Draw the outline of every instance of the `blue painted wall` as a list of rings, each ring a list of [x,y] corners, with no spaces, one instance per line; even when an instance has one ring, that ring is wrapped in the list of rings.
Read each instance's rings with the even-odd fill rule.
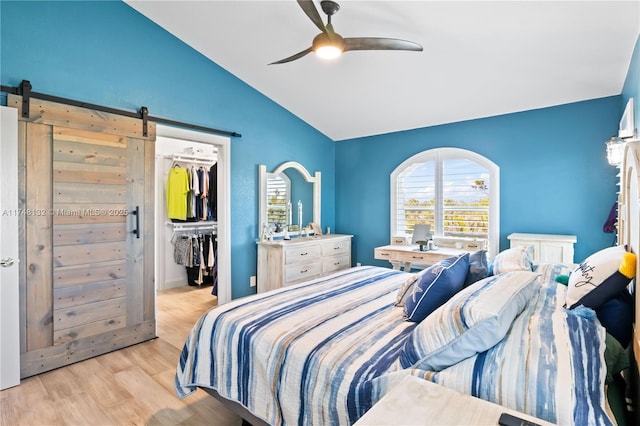
[[[134,111],[147,105],[151,115],[241,133],[243,138],[232,140],[231,158],[232,270],[232,297],[236,298],[256,292],[249,285],[249,277],[256,274],[256,240],[258,233],[258,164],[266,164],[268,171],[289,160],[298,161],[310,171],[322,170],[322,221],[324,225],[334,226],[334,142],[174,37],[124,3],[111,1],[101,2],[15,2],[2,0],[0,4],[0,84],[16,87],[23,79],[31,81],[34,91]]]
[[[621,110],[620,95],[578,103],[408,131],[342,141],[336,143],[336,203],[337,207],[336,223],[339,228],[355,234],[357,262],[384,265],[389,263],[374,260],[374,247],[389,244],[390,173],[409,156],[428,149],[446,146],[472,150],[488,158],[500,167],[500,249],[508,248],[507,236],[514,232],[577,234],[578,240],[575,250],[575,260],[581,260],[591,253],[612,243],[612,235],[603,233],[602,226],[616,198],[616,169],[607,164],[604,141],[616,133]]]
[[[333,232],[354,233],[355,261],[373,264],[373,247],[389,242],[389,174],[401,161],[420,151],[439,146],[451,146],[475,150],[501,166],[501,246],[507,247],[506,235],[512,232],[577,233],[576,260],[611,243],[611,235],[602,233],[602,224],[615,198],[615,169],[606,164],[603,142],[616,132],[623,105],[628,97],[640,98],[638,75],[640,56],[637,45],[622,95],[568,105],[335,143],[121,2],[17,2],[2,0],[0,4],[0,84],[16,87],[22,79],[31,80],[35,91],[134,111],[146,105],[152,115],[238,132],[243,137],[232,141],[231,209],[232,219],[232,286],[234,299],[255,292],[249,285],[249,276],[256,274],[257,198],[257,164],[266,164],[269,170],[285,161],[296,160],[312,171],[322,171],[322,226],[331,226]]]

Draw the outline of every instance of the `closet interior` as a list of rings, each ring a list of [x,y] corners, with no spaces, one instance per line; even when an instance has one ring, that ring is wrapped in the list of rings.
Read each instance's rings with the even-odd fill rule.
[[[212,294],[217,296],[217,264],[218,204],[218,148],[213,145],[169,138],[158,138],[156,146],[157,194],[156,199],[156,222],[162,224],[162,232],[158,239],[156,268],[157,290],[164,290],[185,285],[196,286],[212,285]]]

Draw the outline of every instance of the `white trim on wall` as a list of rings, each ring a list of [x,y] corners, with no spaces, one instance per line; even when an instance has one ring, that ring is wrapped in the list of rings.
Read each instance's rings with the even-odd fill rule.
[[[231,301],[231,240],[230,235],[231,231],[230,194],[230,138],[191,130],[157,124],[157,136],[215,145],[217,149],[218,193],[217,208],[217,244],[218,304],[223,304]],[[156,231],[159,236],[164,234],[165,221],[156,217]],[[163,258],[159,258],[156,252],[156,261]]]
[[[5,266],[0,266],[0,390],[15,386],[20,384],[20,352],[19,277],[18,260],[19,250],[18,178],[18,118],[17,109],[0,105],[0,156],[2,163],[0,170],[0,186],[2,190],[0,197],[0,206],[2,213],[0,224],[0,256]]]

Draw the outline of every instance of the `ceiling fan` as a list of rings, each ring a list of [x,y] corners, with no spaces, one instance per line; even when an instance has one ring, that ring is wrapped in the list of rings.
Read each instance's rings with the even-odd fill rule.
[[[319,56],[326,59],[330,59],[338,57],[343,52],[358,50],[396,50],[423,51],[421,44],[404,40],[388,38],[361,37],[353,38],[344,38],[339,34],[334,31],[331,21],[331,17],[338,12],[340,7],[338,3],[328,0],[324,0],[320,2],[322,10],[327,16],[327,25],[323,24],[321,17],[312,0],[298,0],[297,2],[309,18],[322,31],[313,39],[312,46],[302,51],[284,59],[274,62],[268,65],[287,63],[301,58],[311,52],[315,52]]]

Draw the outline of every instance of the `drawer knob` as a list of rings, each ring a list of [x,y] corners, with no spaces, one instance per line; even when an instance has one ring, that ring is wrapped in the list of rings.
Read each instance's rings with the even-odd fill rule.
[[[308,252],[303,252],[305,253],[300,253],[300,256],[303,256],[308,255]]]
[[[380,253],[381,256],[389,256],[389,253],[381,252],[383,253]]]
[[[301,270],[300,273],[303,274],[309,271],[307,270],[309,269],[304,269],[306,270]]]

